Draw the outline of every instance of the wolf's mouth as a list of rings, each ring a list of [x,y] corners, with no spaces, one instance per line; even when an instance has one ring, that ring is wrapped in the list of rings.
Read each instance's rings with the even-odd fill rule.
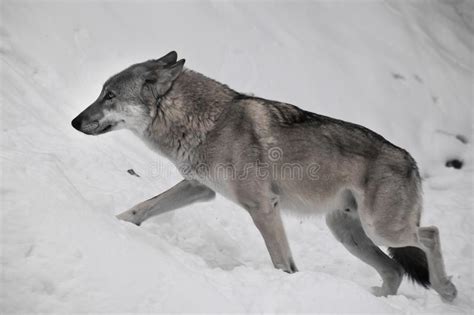
[[[100,125],[98,121],[93,121],[95,122],[90,123],[83,127],[82,126],[82,131],[87,134],[90,135],[97,135],[110,131],[114,125],[113,123],[109,123],[101,125]]]
[[[86,125],[82,126],[79,130],[86,134],[91,135],[99,135],[113,130],[113,128],[117,126],[119,123],[123,123],[125,121],[123,120],[119,120],[121,121],[113,122],[106,122],[102,124],[99,123],[99,121],[95,121],[91,122]]]
[[[105,133],[111,131],[113,127],[115,127],[118,123],[119,122],[113,123],[110,122],[105,124],[101,126],[99,126],[95,131],[94,129],[94,134],[96,134],[96,135]]]
[[[100,130],[99,133],[104,133],[110,131],[114,125],[112,124],[106,124],[108,125],[104,125],[106,126]]]
[[[97,135],[105,133],[110,131],[120,123],[124,122],[125,121],[121,120],[117,122],[109,122],[105,123],[101,126],[98,126],[93,132],[93,134]]]

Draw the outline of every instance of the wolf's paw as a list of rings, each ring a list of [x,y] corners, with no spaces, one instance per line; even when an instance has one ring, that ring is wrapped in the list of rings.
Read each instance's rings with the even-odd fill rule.
[[[374,296],[379,297],[385,297],[389,295],[389,294],[386,289],[378,286],[374,286],[370,288],[370,291]]]
[[[137,211],[133,209],[128,210],[118,215],[115,216],[120,220],[132,223],[138,226],[140,226],[142,222],[142,220],[140,219]]]
[[[451,277],[447,278],[442,284],[435,286],[433,284],[433,287],[439,294],[444,302],[451,302],[456,298],[457,294],[457,290],[455,286],[451,281]]]
[[[386,277],[384,281],[382,286],[380,287],[377,286],[371,287],[371,291],[375,296],[380,297],[385,297],[391,295],[396,295],[402,279],[397,273],[396,276],[392,277]]]
[[[399,284],[394,287],[395,288],[390,288],[384,285],[385,286],[380,287],[376,286],[372,287],[371,288],[370,290],[373,295],[377,297],[386,297],[390,295],[396,295]]]

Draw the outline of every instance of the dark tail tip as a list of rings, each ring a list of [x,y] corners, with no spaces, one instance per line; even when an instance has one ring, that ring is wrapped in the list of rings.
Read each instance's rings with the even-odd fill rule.
[[[404,270],[406,275],[412,280],[425,288],[430,288],[429,272],[427,258],[425,252],[419,248],[415,247],[411,247],[393,248],[389,247],[388,250],[390,256],[402,266]]]

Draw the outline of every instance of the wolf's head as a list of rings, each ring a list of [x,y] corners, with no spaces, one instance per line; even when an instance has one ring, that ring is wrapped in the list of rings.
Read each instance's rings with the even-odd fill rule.
[[[88,135],[98,135],[109,131],[126,128],[136,132],[142,132],[152,121],[156,112],[156,107],[159,100],[171,87],[174,81],[183,70],[185,59],[177,61],[177,53],[173,51],[156,60],[150,60],[130,67],[115,75],[106,81],[97,100],[72,120],[72,127]]]

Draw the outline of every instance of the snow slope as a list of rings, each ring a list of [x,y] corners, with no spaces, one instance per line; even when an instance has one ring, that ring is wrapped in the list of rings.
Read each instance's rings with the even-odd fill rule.
[[[473,252],[473,67],[474,5],[468,1],[417,1],[195,2],[110,1],[105,2],[1,1],[1,80],[1,221],[0,244],[1,254],[0,313],[155,312],[208,312],[472,313],[474,305]],[[398,295],[380,299],[369,294],[369,287],[381,284],[376,272],[356,259],[334,240],[321,218],[284,217],[295,260],[301,272],[291,275],[273,269],[263,242],[247,214],[222,197],[211,203],[194,205],[147,221],[140,228],[117,220],[113,216],[171,186],[181,179],[170,163],[152,153],[132,135],[124,130],[97,137],[84,136],[72,128],[69,121],[94,100],[107,77],[131,64],[160,56],[173,49],[187,60],[187,65],[238,90],[288,102],[312,111],[363,124],[410,151],[417,160],[424,176],[425,206],[423,225],[439,225],[447,269],[460,293],[454,304],[443,304],[434,291],[427,291],[404,280]],[[445,162],[454,157],[465,162],[461,170],[445,167]],[[140,177],[131,176],[126,170],[133,168]]]

